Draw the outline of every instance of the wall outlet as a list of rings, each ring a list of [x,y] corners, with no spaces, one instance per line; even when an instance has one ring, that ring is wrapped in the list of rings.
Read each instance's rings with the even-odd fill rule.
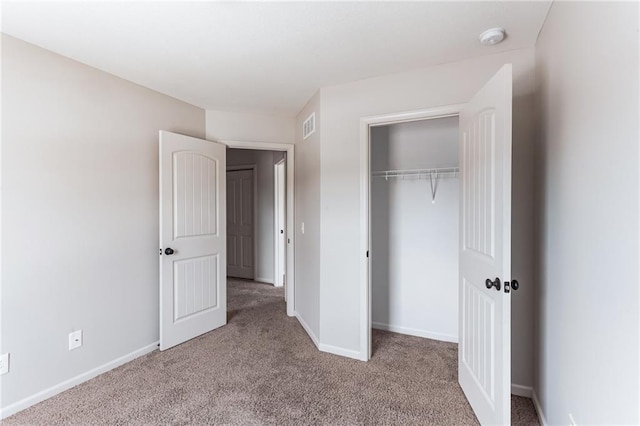
[[[74,331],[69,334],[69,350],[72,350],[78,348],[82,346],[82,330],[76,330],[78,331]]]
[[[9,360],[10,356],[9,352],[4,354],[0,355],[0,375],[8,374],[9,370]]]

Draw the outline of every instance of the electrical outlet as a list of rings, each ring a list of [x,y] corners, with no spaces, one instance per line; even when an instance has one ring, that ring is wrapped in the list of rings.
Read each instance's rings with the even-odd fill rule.
[[[9,360],[10,356],[9,352],[4,354],[0,355],[0,375],[8,374],[9,370]]]
[[[82,330],[76,330],[78,331],[74,331],[69,334],[69,349],[70,351],[74,349],[78,348],[82,346]]]
[[[572,414],[570,412],[568,416],[569,418],[569,425],[573,426],[577,426],[577,424],[574,419]]]

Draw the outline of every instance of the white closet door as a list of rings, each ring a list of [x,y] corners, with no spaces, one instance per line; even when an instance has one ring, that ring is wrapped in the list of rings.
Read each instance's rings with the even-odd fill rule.
[[[510,424],[510,372],[511,368],[510,331],[510,293],[505,292],[504,280],[510,280],[511,268],[511,154],[512,110],[512,66],[506,64],[472,99],[461,112],[460,119],[461,138],[460,163],[462,191],[460,216],[459,361],[459,382],[481,424]],[[488,287],[492,282],[497,285]]]
[[[226,145],[167,132],[160,131],[160,307],[160,349],[164,350],[226,324],[226,248],[224,243],[226,234],[226,188],[225,181]]]
[[[227,230],[228,276],[249,279],[254,279],[254,181],[253,170],[227,171],[227,214],[228,226]]]

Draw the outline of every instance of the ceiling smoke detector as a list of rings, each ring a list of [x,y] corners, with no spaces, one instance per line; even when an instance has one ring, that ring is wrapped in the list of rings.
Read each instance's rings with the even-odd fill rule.
[[[481,44],[490,46],[495,45],[503,41],[505,37],[505,29],[497,27],[493,28],[487,30],[480,34],[479,39]]]

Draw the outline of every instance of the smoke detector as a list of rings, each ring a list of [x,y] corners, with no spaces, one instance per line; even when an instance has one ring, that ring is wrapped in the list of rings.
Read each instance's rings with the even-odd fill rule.
[[[480,34],[479,39],[481,44],[490,46],[495,45],[503,41],[505,37],[505,29],[498,27],[492,28],[485,31]]]

